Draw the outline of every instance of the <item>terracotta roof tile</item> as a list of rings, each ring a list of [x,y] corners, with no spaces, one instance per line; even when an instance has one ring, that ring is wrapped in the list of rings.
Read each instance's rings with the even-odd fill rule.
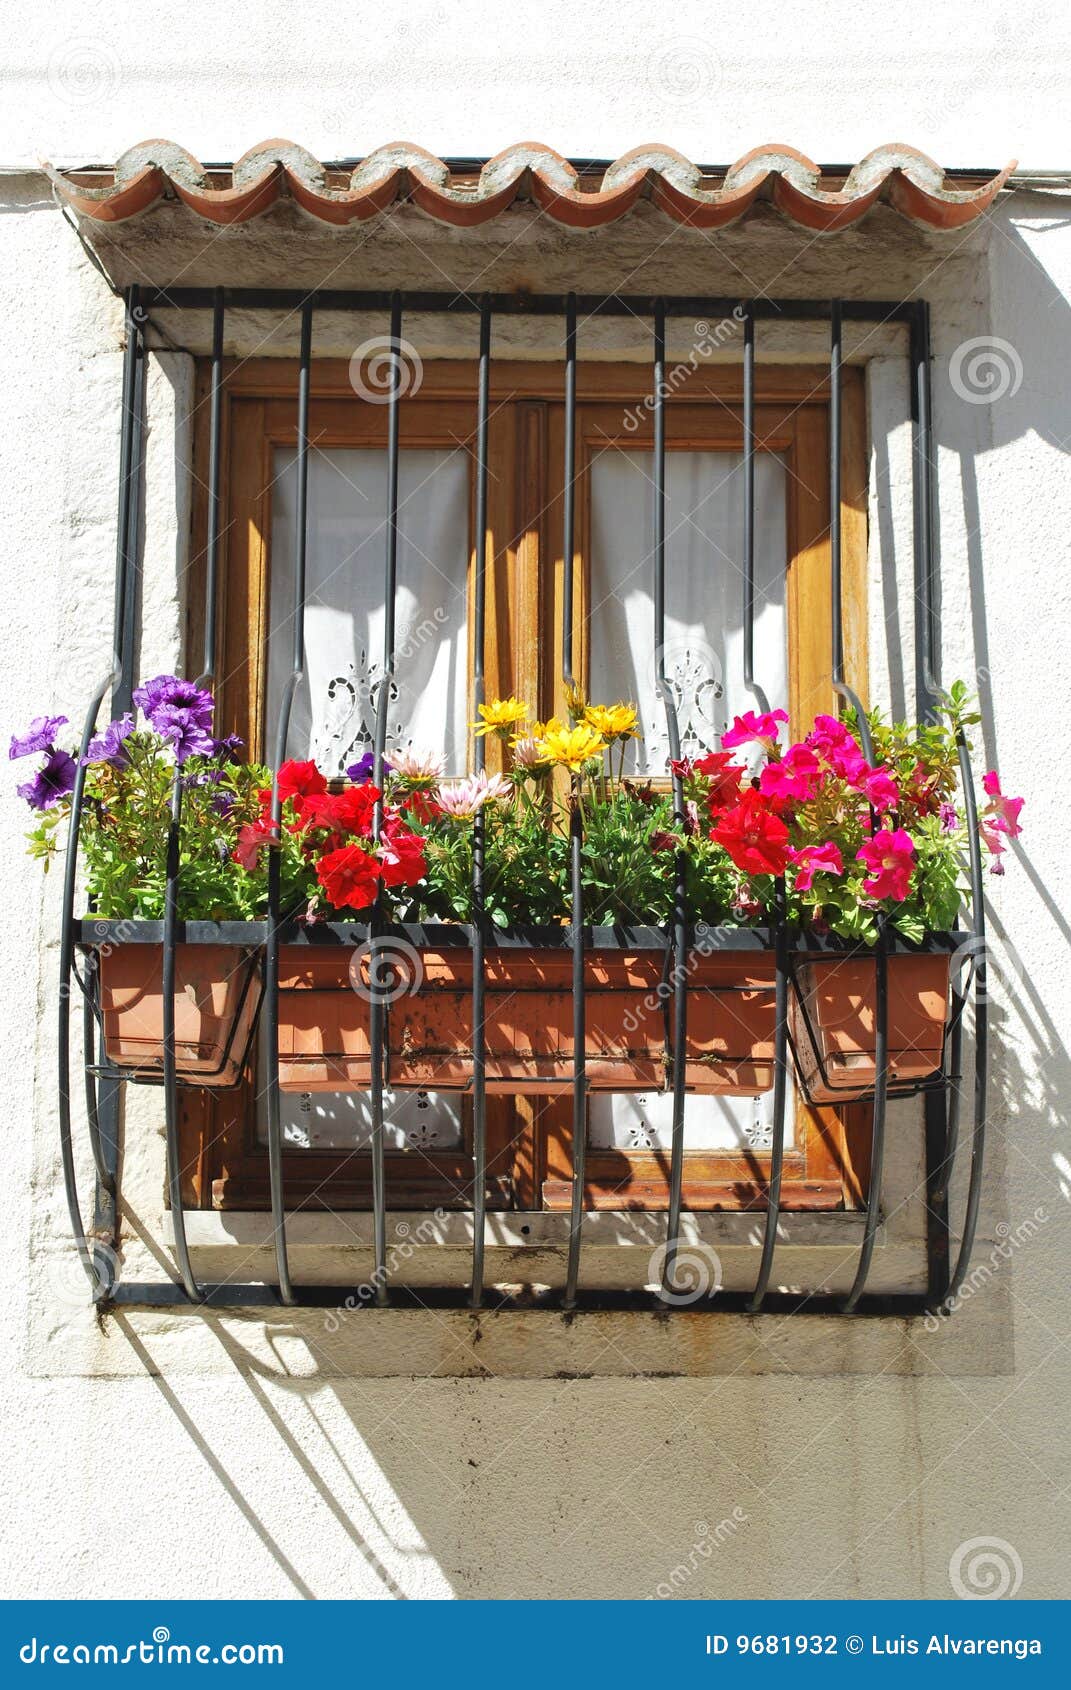
[[[725,171],[704,171],[671,148],[653,143],[630,151],[603,170],[581,171],[547,146],[527,142],[507,148],[476,171],[452,171],[444,161],[418,147],[399,142],[378,149],[350,170],[326,166],[294,143],[272,139],[250,150],[230,168],[208,170],[175,143],[148,140],[124,153],[112,170],[48,170],[60,194],[82,215],[101,222],[123,221],[146,211],[167,194],[177,196],[196,214],[216,224],[236,224],[262,215],[285,193],[320,222],[341,225],[373,218],[398,201],[409,200],[438,221],[467,228],[489,222],[517,200],[529,200],[560,225],[583,230],[613,222],[645,198],[680,224],[705,229],[720,227],[743,216],[758,199],[767,199],[798,226],[831,233],[857,221],[880,198],[913,220],[937,229],[955,229],[985,212],[1016,165],[972,187],[948,187],[944,170],[915,148],[897,144],[880,147],[843,175],[829,176],[805,156],[787,147],[767,146],[749,152]]]

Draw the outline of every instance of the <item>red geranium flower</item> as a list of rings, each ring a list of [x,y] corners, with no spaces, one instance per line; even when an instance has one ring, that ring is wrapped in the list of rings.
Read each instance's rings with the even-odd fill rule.
[[[737,867],[751,874],[771,874],[777,876],[784,874],[788,856],[789,831],[784,821],[774,813],[765,799],[752,788],[744,792],[738,805],[721,813],[716,819],[709,836],[725,849]]]
[[[708,805],[712,814],[738,802],[742,783],[747,771],[744,767],[735,763],[729,751],[710,753],[695,761],[693,768],[694,773],[703,777],[709,782],[707,797]]]
[[[375,900],[378,880],[381,876],[380,865],[357,845],[340,847],[324,855],[316,865],[317,878],[332,906],[362,910],[369,907]]]
[[[252,872],[259,866],[261,848],[272,841],[275,836],[275,831],[269,819],[262,818],[256,822],[245,824],[240,828],[237,841],[232,851],[232,857],[243,869]]]
[[[368,783],[357,786],[351,786],[336,794],[321,793],[295,799],[299,827],[306,829],[322,829],[340,840],[349,835],[369,836],[375,805],[382,795],[379,789]]]
[[[278,782],[280,796],[283,803],[289,798],[304,797],[326,792],[328,784],[326,778],[319,769],[314,761],[303,761],[289,760],[280,767]]]
[[[425,824],[435,821],[444,814],[442,807],[431,793],[415,790],[407,794],[400,807],[404,811],[411,813],[418,821]]]
[[[424,855],[424,838],[413,833],[397,818],[393,817],[385,821],[382,828],[380,856],[384,886],[416,885],[426,873],[426,861]]]

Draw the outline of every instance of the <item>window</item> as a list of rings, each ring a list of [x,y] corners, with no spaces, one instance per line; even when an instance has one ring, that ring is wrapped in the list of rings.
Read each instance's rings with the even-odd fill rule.
[[[294,717],[290,749],[341,770],[368,744],[381,635],[387,409],[356,394],[347,363],[323,361],[312,372],[306,681]],[[471,624],[468,601],[473,505],[474,366],[425,362],[422,383],[401,405],[398,692],[391,702],[392,731],[443,751],[455,771],[464,767],[470,718]],[[689,748],[714,743],[726,721],[750,703],[740,686],[741,375],[730,367],[694,372],[667,404],[667,669],[677,689]],[[594,695],[635,699],[649,734],[636,767],[664,768],[664,731],[650,673],[650,415],[647,365],[581,363],[578,376],[577,497],[582,675]],[[219,720],[263,755],[288,642],[292,562],[296,366],[262,359],[229,371],[224,415],[225,521]],[[492,363],[487,692],[524,696],[543,715],[566,711],[559,668],[561,610],[562,368],[552,363]],[[797,723],[831,707],[827,372],[760,366],[757,383],[757,670],[772,703],[784,702]],[[286,1099],[286,1191],[293,1206],[369,1207],[372,1200],[364,1100],[346,1095]],[[570,1197],[571,1103],[540,1098],[487,1100],[490,1206],[567,1208]],[[188,1202],[193,1206],[266,1207],[268,1178],[253,1081],[235,1095],[188,1094],[183,1125]],[[411,1094],[391,1101],[387,1167],[389,1201],[394,1208],[471,1203],[468,1111],[462,1098]],[[692,1208],[761,1207],[770,1158],[764,1141],[770,1099],[690,1099],[683,1199]],[[668,1098],[600,1098],[590,1110],[587,1202],[602,1208],[665,1208],[668,1183]],[[867,1109],[811,1110],[797,1097],[784,1172],[784,1208],[853,1206],[866,1186]],[[850,681],[865,696],[865,425],[861,373],[847,370],[843,390],[843,545]]]

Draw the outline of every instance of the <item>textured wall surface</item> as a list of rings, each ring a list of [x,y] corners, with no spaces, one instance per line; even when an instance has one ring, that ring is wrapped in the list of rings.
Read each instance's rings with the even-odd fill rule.
[[[650,211],[598,238],[543,233],[523,212],[482,245],[425,228],[411,209],[345,255],[347,280],[432,277],[556,286],[579,269],[586,283],[746,292],[922,293],[932,301],[945,671],[977,686],[984,714],[976,759],[1028,799],[1023,847],[989,886],[996,951],[989,1166],[975,1280],[954,1319],[941,1325],[679,1319],[348,1315],[91,1317],[66,1237],[52,1090],[58,885],[22,858],[13,776],[0,815],[9,917],[0,927],[0,1005],[8,1060],[0,1112],[5,1283],[0,1399],[18,1443],[0,1478],[6,1594],[174,1596],[946,1596],[951,1558],[967,1539],[995,1537],[1023,1597],[1065,1591],[1069,1462],[1059,1417],[1068,1396],[1068,946],[1063,737],[1071,670],[1069,619],[1071,255],[1066,199],[1018,191],[968,233],[931,240],[883,208],[839,241],[789,234],[770,210],[720,240],[668,232]],[[324,156],[357,154],[402,135],[443,153],[482,154],[529,136],[576,155],[609,156],[656,137],[700,159],[726,161],[769,139],[846,163],[890,138],[918,144],[947,164],[1071,166],[1066,144],[1067,22],[1063,7],[938,4],[923,37],[915,6],[748,8],[605,6],[577,9],[429,5],[263,6],[244,19],[195,2],[149,32],[132,6],[57,5],[21,24],[0,77],[0,358],[5,374],[0,453],[0,725],[5,735],[45,707],[77,712],[107,664],[114,547],[123,315],[54,206],[36,161],[108,159],[146,135],[168,134],[205,159],[229,159],[268,134],[290,135]],[[913,695],[910,460],[901,344],[884,332],[850,347],[867,369],[871,435],[871,651],[875,697],[910,710]],[[143,673],[177,660],[188,527],[190,358],[162,351],[150,378]],[[143,1091],[128,1110],[124,1272],[166,1255],[159,1096]],[[919,1238],[917,1114],[896,1109],[879,1284],[913,1283]],[[843,1278],[852,1258],[844,1235],[823,1251],[801,1235],[779,1258],[775,1279]],[[214,232],[178,226],[161,207],[145,250],[178,241],[167,262],[200,261]],[[227,1272],[256,1248],[256,1235],[220,1229],[197,1248]],[[212,251],[256,277],[272,262],[259,238],[222,237]],[[819,341],[778,331],[770,356],[820,358]],[[990,387],[971,375],[968,341],[991,347]],[[339,1261],[331,1235],[308,1234],[308,1264]],[[751,1261],[731,1228],[718,1244],[734,1274]],[[608,338],[593,350],[631,355]]]

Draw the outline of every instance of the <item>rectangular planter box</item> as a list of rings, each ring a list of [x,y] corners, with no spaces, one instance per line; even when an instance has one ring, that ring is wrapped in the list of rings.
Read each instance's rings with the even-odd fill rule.
[[[872,1092],[876,1079],[875,1048],[875,963],[870,957],[828,954],[808,958],[797,965],[796,983],[803,1007],[793,993],[791,1009],[793,1041],[801,1077],[813,1103],[847,1102]],[[890,954],[887,959],[888,1031],[888,1075],[890,1085],[915,1083],[930,1078],[940,1069],[948,1010],[950,956],[947,951]]]
[[[176,947],[175,998],[176,1067],[180,1078],[200,1086],[221,1087],[237,1084],[246,1056],[262,993],[258,953],[231,945],[180,943]],[[164,1052],[162,969],[164,948],[160,944],[132,942],[102,945],[99,954],[99,989],[105,1053],[110,1063],[143,1079],[162,1079]]]
[[[561,1094],[570,1090],[573,1077],[572,959],[568,947],[489,949],[486,954],[486,1082],[489,1093]],[[281,1088],[301,1092],[367,1088],[371,1078],[369,1039],[370,1007],[366,967],[355,965],[356,981],[350,978],[351,949],[323,951],[313,946],[284,946],[281,953],[279,1051]],[[748,1095],[770,1089],[773,1080],[775,978],[773,953],[755,949],[692,955],[688,978],[688,1024],[685,1076],[689,1092]],[[586,954],[587,1078],[592,1090],[663,1090],[670,1082],[666,1019],[672,1008],[672,988],[662,987],[663,957],[659,950],[592,950]],[[468,948],[419,949],[416,990],[401,990],[387,1008],[387,1084],[398,1089],[468,1090],[472,1083],[472,956]]]

